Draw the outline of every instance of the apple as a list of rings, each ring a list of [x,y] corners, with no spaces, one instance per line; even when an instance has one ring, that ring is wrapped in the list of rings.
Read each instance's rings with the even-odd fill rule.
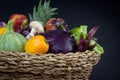
[[[24,15],[23,14],[12,14],[9,19],[9,20],[13,20],[14,21],[14,30],[15,32],[20,32],[22,29],[23,27],[22,24],[24,23],[25,24],[24,27],[27,26],[28,23],[28,20],[27,17]],[[25,21],[26,21],[26,22]],[[25,23],[24,22],[25,22]]]

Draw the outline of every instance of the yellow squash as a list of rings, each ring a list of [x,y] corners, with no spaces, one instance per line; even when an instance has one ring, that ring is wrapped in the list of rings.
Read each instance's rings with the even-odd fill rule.
[[[6,27],[2,27],[1,29],[0,27],[0,35],[3,35],[6,30]]]
[[[49,45],[46,40],[44,36],[40,35],[36,35],[38,36],[35,36],[29,39],[26,44],[25,47],[25,52],[29,54],[43,54],[47,53],[47,52],[49,49]]]

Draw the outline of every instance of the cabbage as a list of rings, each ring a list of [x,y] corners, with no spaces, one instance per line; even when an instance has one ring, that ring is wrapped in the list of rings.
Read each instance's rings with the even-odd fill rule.
[[[68,33],[64,31],[60,30],[52,30],[48,31],[43,34],[47,40],[50,46],[49,51],[51,53],[56,53],[54,54],[59,53],[65,53],[72,52],[76,52],[77,48],[76,41],[73,36],[72,36]]]

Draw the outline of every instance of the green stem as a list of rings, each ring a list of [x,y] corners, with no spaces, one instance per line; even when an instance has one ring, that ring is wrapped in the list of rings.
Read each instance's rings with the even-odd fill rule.
[[[14,22],[13,20],[9,20],[6,27],[7,27],[7,28],[6,32],[13,32],[13,28]]]

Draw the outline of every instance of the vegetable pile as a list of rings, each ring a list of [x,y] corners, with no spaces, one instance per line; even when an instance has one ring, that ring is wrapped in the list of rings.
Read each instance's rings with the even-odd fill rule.
[[[56,13],[57,8],[54,8],[50,7],[50,0],[46,1],[46,0],[44,2],[40,1],[37,8],[36,7],[36,6],[34,7],[33,12],[32,14],[29,14],[29,18],[24,15],[25,14],[20,14],[16,13],[11,15],[7,23],[2,21],[0,23],[0,51],[9,51],[24,52],[30,54],[39,54],[52,53],[54,54],[63,53],[65,54],[69,52],[76,52],[78,51],[83,52],[87,50],[95,51],[100,54],[104,53],[104,49],[97,43],[97,39],[93,37],[97,30],[98,30],[99,26],[96,26],[92,28],[89,32],[87,30],[88,26],[86,25],[80,25],[80,27],[75,27],[71,29],[69,27],[65,19],[61,18],[58,18],[52,17],[57,14]]]

